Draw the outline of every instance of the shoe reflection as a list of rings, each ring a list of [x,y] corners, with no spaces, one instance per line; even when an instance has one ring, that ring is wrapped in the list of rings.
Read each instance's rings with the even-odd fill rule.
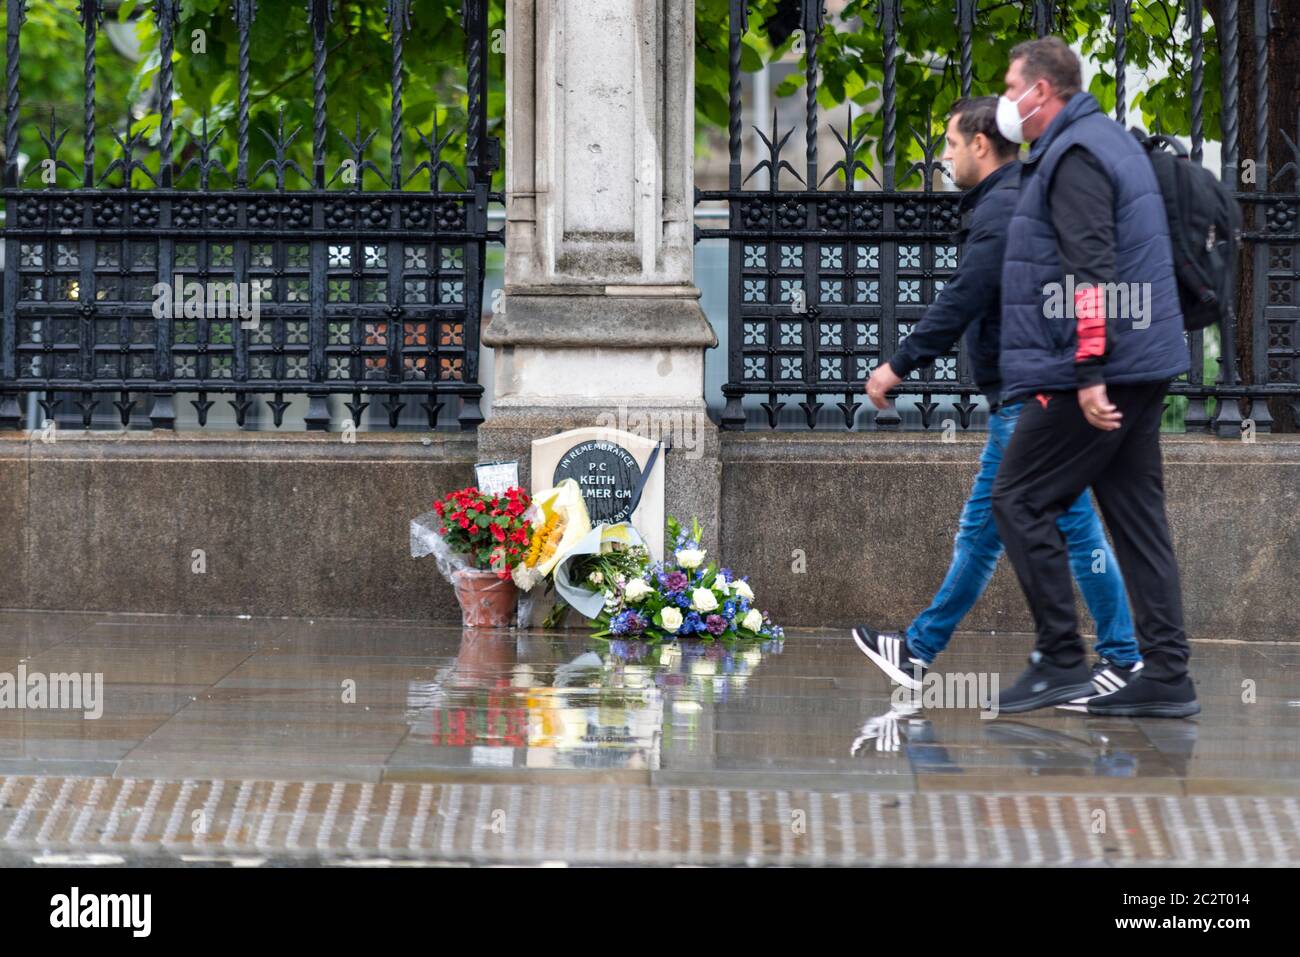
[[[854,756],[865,750],[873,750],[883,752],[895,752],[900,751],[905,733],[900,726],[905,722],[919,727],[908,727],[909,734],[921,731],[921,726],[929,726],[930,722],[925,719],[908,721],[922,710],[918,705],[895,703],[888,712],[868,719],[863,725],[851,746],[850,753]]]
[[[918,716],[922,707],[916,703],[895,701],[890,711],[872,718],[865,723],[851,746],[851,754],[855,756],[872,751],[883,753],[901,753],[907,757],[913,771],[932,773],[961,773],[962,769],[953,759],[948,749],[937,741],[932,721]]]
[[[1098,777],[1185,777],[1197,743],[1198,725],[1190,722],[1170,722],[1115,731],[1088,727],[1077,735],[1025,722],[1000,720],[986,725],[985,732],[990,741],[1009,746],[1016,759],[1039,773],[1083,771]],[[1123,747],[1118,743],[1125,735],[1131,742],[1137,735],[1141,746]]]
[[[933,720],[922,716],[920,706],[895,702],[889,711],[867,719],[855,737],[849,751],[855,757],[872,753],[905,755],[916,772],[961,773],[974,767],[963,768],[962,754],[969,754],[973,760],[987,766],[1024,765],[1034,774],[1070,773],[1098,777],[1185,777],[1194,754],[1198,730],[1196,723],[1149,721],[1140,726],[1090,727],[1068,732],[1028,722],[976,720],[973,740],[969,736],[970,729],[963,729],[961,738],[968,745],[950,750],[939,741]],[[986,748],[977,747],[981,732],[987,742],[997,745],[1001,753],[990,756]]]

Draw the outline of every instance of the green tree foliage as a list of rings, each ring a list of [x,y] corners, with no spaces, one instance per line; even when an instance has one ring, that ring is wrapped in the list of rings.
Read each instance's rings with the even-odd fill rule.
[[[897,167],[900,173],[922,157],[915,134],[940,133],[951,104],[960,96],[959,33],[953,0],[930,5],[903,1],[898,31],[897,86]],[[1136,0],[1127,37],[1128,101],[1141,111],[1146,128],[1183,136],[1191,134],[1191,48],[1180,3],[1175,0]],[[824,124],[827,110],[852,102],[855,134],[862,133],[878,158],[882,156],[883,114],[880,107],[884,77],[883,33],[877,26],[876,2],[849,0],[834,24],[828,17],[817,56],[822,77],[817,96]],[[696,0],[697,58],[697,127],[726,129],[728,119],[728,51],[727,24],[729,0]],[[1030,2],[984,2],[980,4],[972,47],[973,95],[1000,93],[1011,47],[1034,34]],[[1070,0],[1057,6],[1062,15],[1055,33],[1107,66],[1089,85],[1103,109],[1113,114],[1116,99],[1114,34],[1106,0]],[[774,49],[768,39],[763,22],[777,10],[779,0],[751,0],[750,26],[743,43],[742,68],[750,73],[790,53],[803,39],[796,34]],[[1204,135],[1209,140],[1219,138],[1219,76],[1215,29],[1207,18],[1205,25]],[[803,95],[805,54],[798,58],[800,66],[774,90],[774,96]],[[1165,71],[1158,81],[1144,78]],[[834,122],[843,124],[842,111]]]
[[[375,131],[364,157],[389,176],[392,41],[382,0],[337,0],[328,35],[328,92],[327,177],[333,177],[351,152],[340,131],[355,142],[358,122],[362,138]],[[211,154],[232,174],[235,167],[239,37],[229,0],[184,0],[175,32],[174,73],[174,154],[180,167],[196,155],[205,115],[210,135],[220,130]],[[460,0],[423,0],[412,4],[411,25],[404,38],[404,176],[430,155],[418,135],[430,137],[436,121],[440,137],[451,134],[441,154],[464,183],[466,111],[465,37],[460,23]],[[250,178],[274,152],[268,137],[276,135],[282,109],[286,135],[301,127],[286,155],[310,176],[312,133],[312,40],[304,0],[259,0],[250,43]],[[77,173],[60,172],[58,186],[80,185],[83,120],[83,35],[75,0],[31,1],[22,34],[22,150],[37,163],[47,155],[39,134],[53,112],[58,127],[69,131],[59,154]],[[98,176],[120,152],[117,142],[130,115],[131,130],[156,147],[160,117],[155,94],[160,66],[160,32],[150,3],[142,0],[109,1],[106,18],[128,25],[141,49],[138,61],[121,54],[102,28],[97,42],[96,143]],[[494,3],[489,20],[489,132],[498,134],[504,107],[502,55],[504,9]],[[152,151],[142,159],[156,176],[159,157]],[[251,185],[265,187],[275,185],[269,169]],[[373,174],[366,174],[365,188],[386,188]],[[408,188],[428,189],[428,177],[422,174]],[[458,189],[450,174],[443,173],[442,189]],[[294,188],[309,186],[290,172],[287,185]],[[196,186],[198,174],[193,171],[179,185]],[[149,183],[137,172],[135,186]],[[211,185],[227,185],[219,176]]]
[[[349,152],[339,130],[354,140],[358,118],[363,135],[376,131],[365,156],[388,175],[391,39],[382,0],[337,0],[329,35],[328,87],[330,176]],[[405,39],[404,152],[407,173],[429,155],[416,132],[452,134],[443,154],[463,180],[466,100],[461,0],[419,0]],[[205,111],[210,132],[222,129],[213,153],[233,172],[238,36],[228,0],[184,0],[176,33],[175,84],[176,155],[182,163],[195,154],[191,134],[200,134]],[[46,155],[38,131],[48,128],[51,111],[59,128],[70,131],[60,155],[78,174],[60,173],[60,186],[79,182],[82,127],[82,33],[74,0],[34,0],[22,36],[22,150],[37,161]],[[283,108],[287,132],[302,127],[288,154],[305,171],[311,160],[311,37],[303,0],[260,0],[252,37],[252,121],[250,171],[256,171],[273,153],[266,134],[274,135]],[[900,172],[921,157],[915,134],[940,133],[948,109],[960,93],[959,38],[953,3],[917,4],[903,0],[899,27],[897,161]],[[153,96],[159,69],[159,30],[147,0],[107,0],[108,18],[132,25],[142,56],[134,62],[116,50],[102,31],[98,42],[97,147],[99,174],[120,150],[113,138],[132,114],[132,129],[156,145],[159,116]],[[1150,128],[1185,136],[1190,133],[1190,46],[1178,0],[1134,2],[1127,51],[1132,76],[1163,73],[1159,80],[1129,80],[1129,98]],[[879,157],[884,116],[879,110],[883,77],[883,43],[874,0],[849,0],[834,24],[828,20],[818,52],[822,78],[818,98],[825,122],[829,110],[850,101],[854,105],[855,131]],[[700,143],[728,125],[728,0],[696,0],[696,112]],[[985,2],[977,15],[973,57],[973,93],[998,93],[1011,46],[1033,35],[1029,2]],[[1106,0],[1067,0],[1056,32],[1108,65],[1114,61],[1114,37]],[[743,41],[742,68],[750,73],[790,53],[800,35],[773,48],[763,27],[780,0],[751,0],[750,28]],[[500,136],[504,96],[502,56],[505,4],[490,3],[491,82],[489,88],[490,132]],[[1218,138],[1219,80],[1215,27],[1206,19],[1205,137]],[[1090,88],[1106,110],[1114,110],[1115,83],[1112,69],[1093,78]],[[777,96],[800,95],[805,75],[797,69],[774,91]],[[269,171],[255,185],[271,185]],[[372,175],[366,188],[383,187]],[[145,160],[156,173],[157,156]],[[424,177],[410,188],[428,188]]]

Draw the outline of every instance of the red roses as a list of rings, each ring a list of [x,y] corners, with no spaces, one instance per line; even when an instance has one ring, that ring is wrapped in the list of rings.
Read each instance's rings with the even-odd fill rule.
[[[495,570],[502,579],[509,578],[511,569],[521,561],[523,550],[531,541],[532,523],[523,517],[531,502],[529,495],[522,488],[512,487],[499,495],[490,495],[473,486],[449,493],[433,504],[434,511],[444,522],[439,531],[453,551],[464,554],[470,567]]]

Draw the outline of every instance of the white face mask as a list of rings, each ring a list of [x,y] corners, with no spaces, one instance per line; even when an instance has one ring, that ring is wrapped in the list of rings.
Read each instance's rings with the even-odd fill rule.
[[[1033,88],[1032,86],[1013,102],[1004,94],[999,97],[996,109],[996,124],[1000,133],[1008,140],[1014,143],[1024,143],[1023,121],[1032,117],[1041,109],[1041,104],[1023,118],[1019,114],[1018,103],[1026,97]]]

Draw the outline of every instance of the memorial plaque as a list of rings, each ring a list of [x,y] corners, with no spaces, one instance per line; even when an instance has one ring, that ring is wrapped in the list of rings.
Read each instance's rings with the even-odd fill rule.
[[[663,560],[664,492],[664,471],[667,452],[659,442],[631,432],[604,427],[586,427],[556,434],[532,441],[530,492],[534,494],[571,477],[580,489],[593,524],[628,522],[640,533],[654,559]],[[633,502],[638,483],[642,484],[639,502]]]
[[[611,441],[587,441],[576,445],[562,456],[554,471],[553,485],[567,478],[575,479],[581,490],[593,524],[622,522],[630,519],[635,504],[633,498],[641,478],[641,469],[635,458],[627,449]]]

